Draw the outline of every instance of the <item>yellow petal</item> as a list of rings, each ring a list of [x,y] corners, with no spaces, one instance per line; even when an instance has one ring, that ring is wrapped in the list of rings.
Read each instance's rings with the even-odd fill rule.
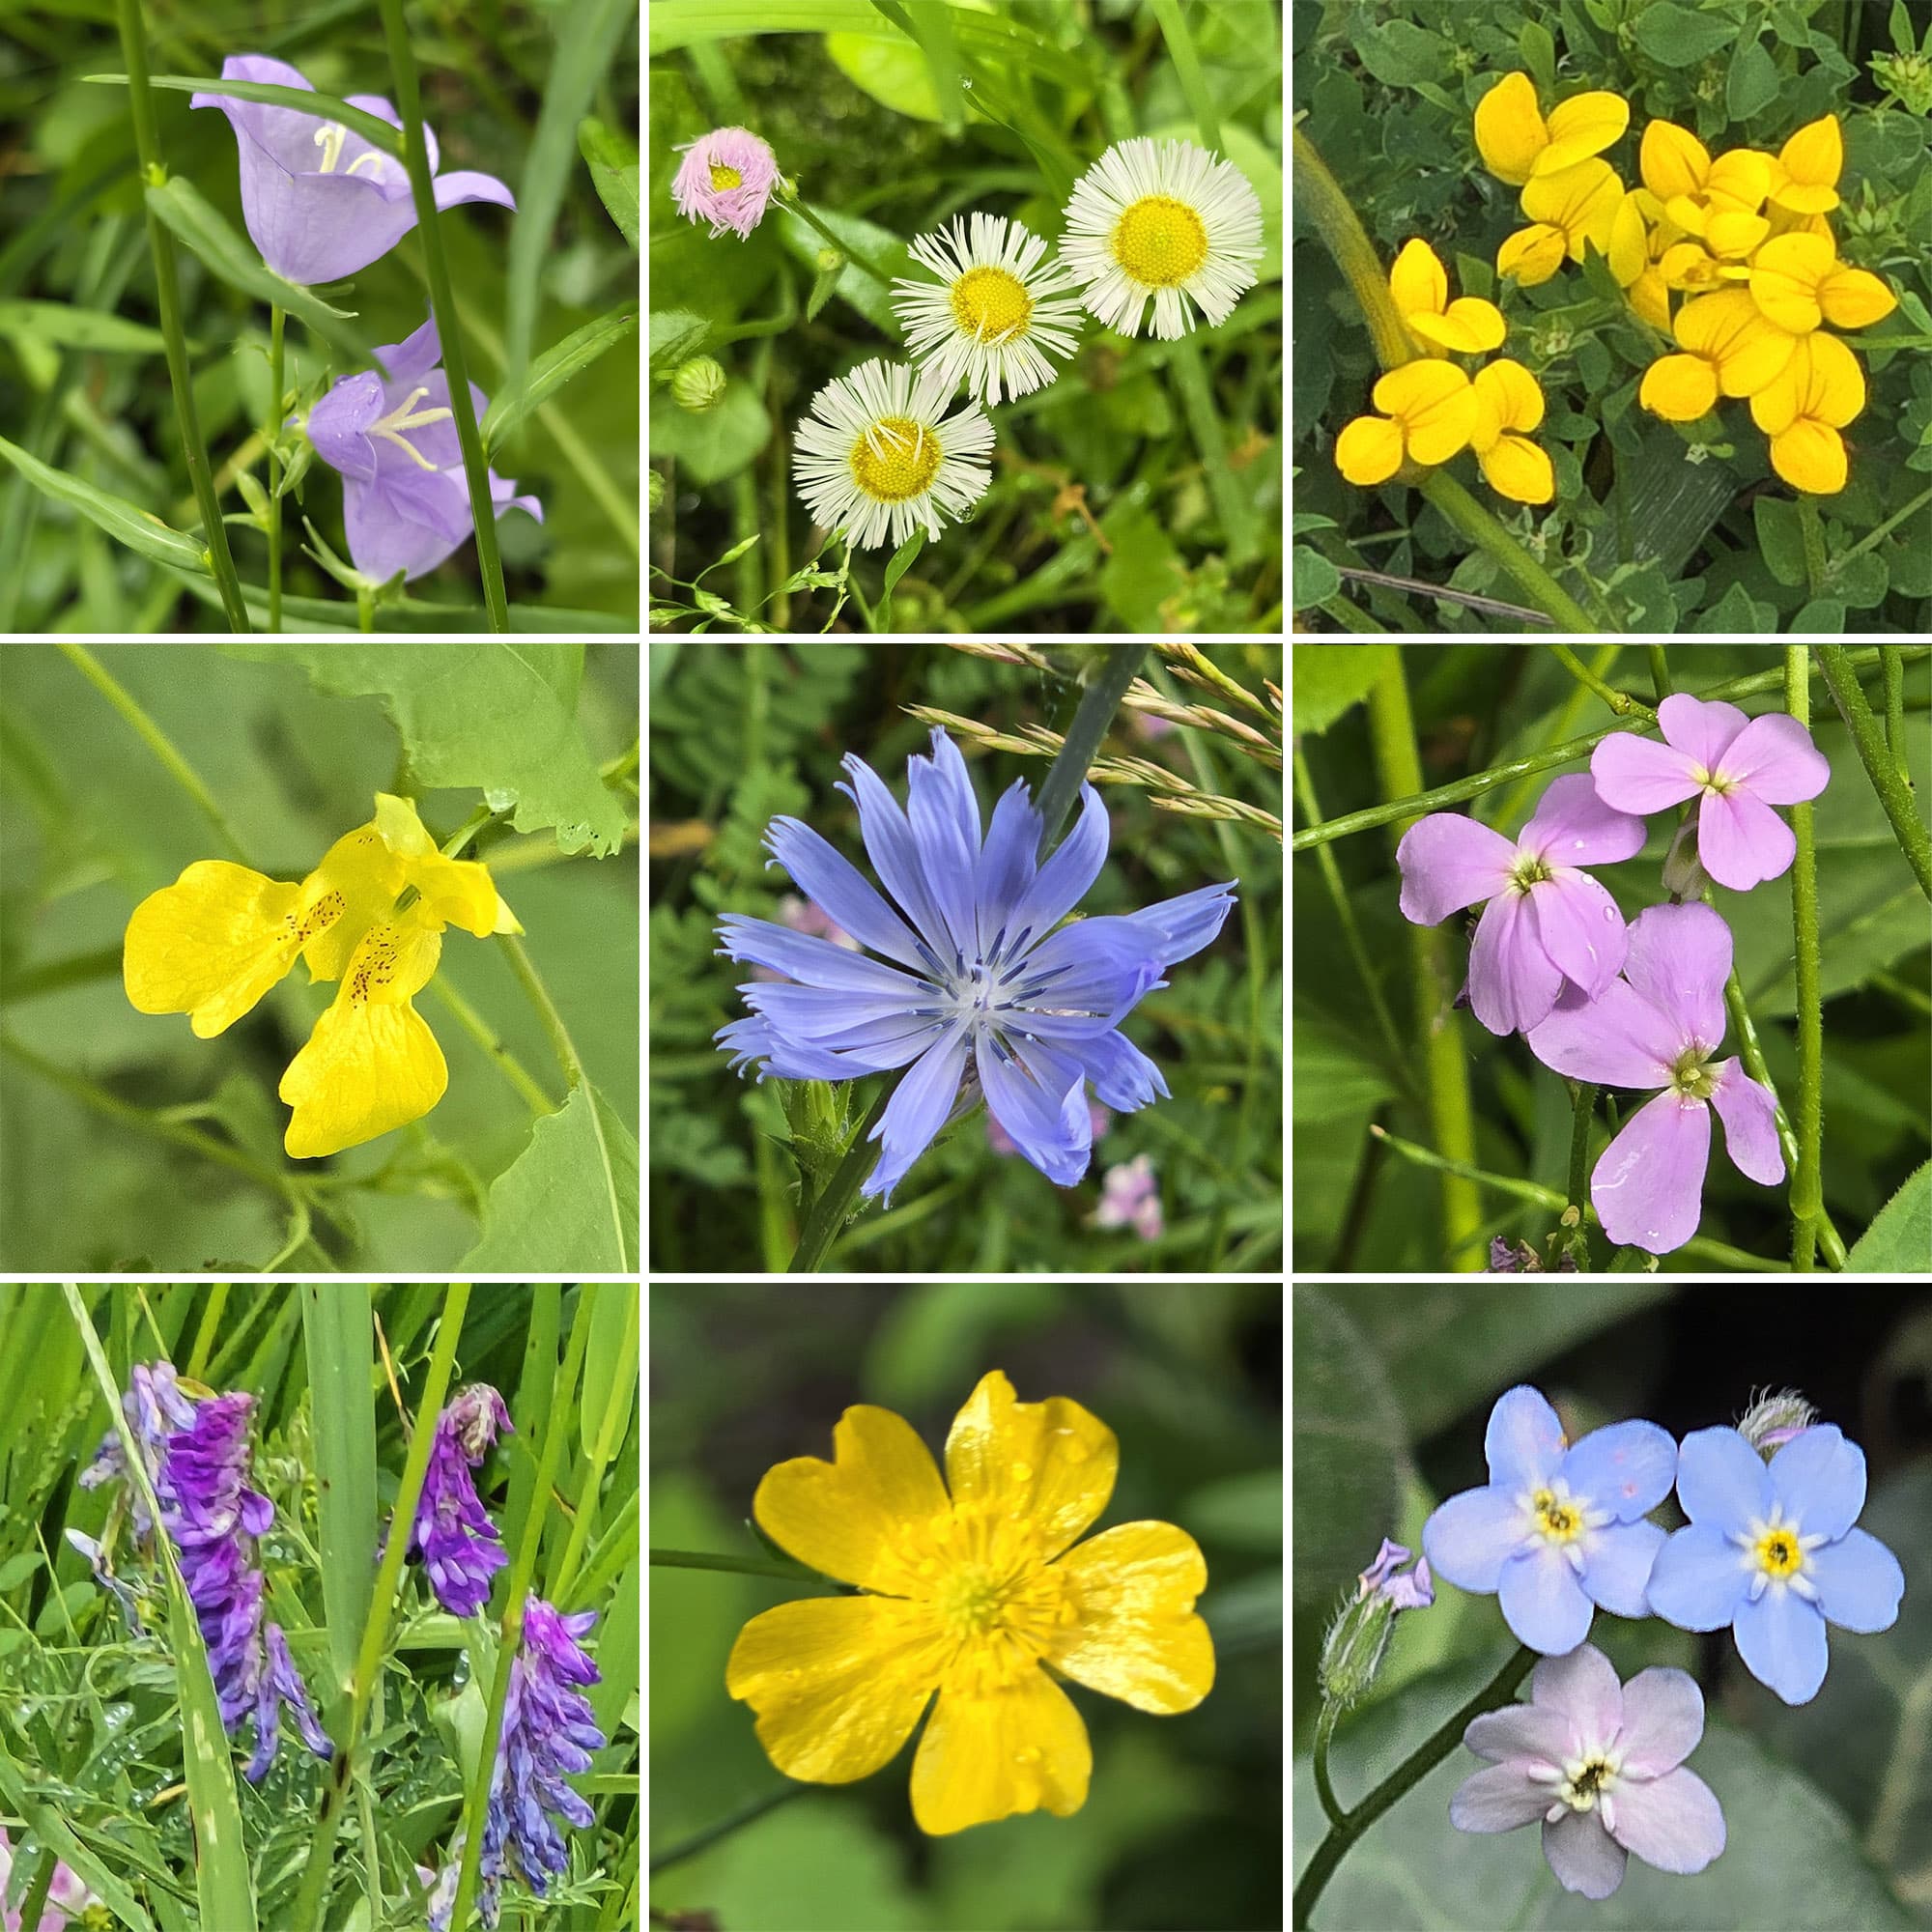
[[[1783,372],[1747,399],[1750,412],[1756,426],[1768,436],[1776,436],[1787,429],[1804,411],[1804,386],[1800,380],[1801,373],[1809,373],[1809,348],[1802,344]]]
[[[1686,129],[1667,121],[1652,120],[1647,125],[1640,144],[1639,168],[1645,186],[1659,201],[1667,203],[1674,197],[1699,194],[1711,170],[1711,158],[1702,142]]]
[[[312,981],[339,980],[358,943],[373,924],[387,918],[406,881],[406,860],[390,848],[374,820],[340,837],[303,884],[304,893],[320,911],[333,915],[304,944],[303,954]]]
[[[1507,183],[1520,185],[1529,180],[1536,158],[1548,146],[1549,135],[1539,109],[1534,87],[1526,73],[1518,71],[1507,74],[1480,99],[1474,113],[1475,140],[1489,172]]]
[[[1843,141],[1836,114],[1828,114],[1799,129],[1784,143],[1777,159],[1793,183],[1833,188],[1836,185],[1843,167]],[[1823,207],[1835,206],[1836,194]],[[1786,203],[1804,209],[1804,203]]]
[[[1775,165],[1770,156],[1750,149],[1733,149],[1716,158],[1704,186],[1706,205],[1714,211],[1726,208],[1754,213],[1762,206],[1772,186]]]
[[[1406,242],[1396,258],[1389,272],[1389,287],[1397,308],[1406,320],[1417,314],[1440,314],[1446,306],[1448,285],[1446,272],[1429,242],[1414,238]]]
[[[1498,276],[1516,280],[1523,287],[1536,286],[1549,279],[1563,264],[1567,250],[1566,238],[1560,229],[1540,223],[1510,235],[1499,247],[1496,262]]]
[[[1071,1549],[1055,1568],[1067,1585],[1076,1622],[1057,1628],[1046,1658],[1061,1673],[1089,1688],[1153,1714],[1168,1715],[1194,1709],[1213,1687],[1215,1664],[1211,1636],[1193,1607],[1208,1577],[1195,1539],[1175,1525],[1153,1520],[1118,1525]]]
[[[1840,197],[1834,187],[1819,184],[1805,184],[1793,182],[1776,190],[1772,199],[1776,206],[1795,214],[1809,215],[1826,213],[1840,206]]]
[[[1866,390],[1862,369],[1853,352],[1839,339],[1820,331],[1804,339],[1800,348],[1806,353],[1804,368],[1804,413],[1831,425],[1841,428],[1855,419],[1865,408]]]
[[[1897,298],[1880,277],[1862,270],[1840,268],[1825,279],[1818,292],[1825,320],[1836,328],[1861,328],[1885,317],[1897,307]]]
[[[1685,235],[1701,239],[1704,234],[1709,212],[1701,198],[1679,194],[1666,204],[1665,214],[1671,225]]]
[[[1554,495],[1553,469],[1549,456],[1539,445],[1520,436],[1505,433],[1490,450],[1478,454],[1478,461],[1488,481],[1498,494],[1517,501],[1534,505],[1549,502]]]
[[[1667,288],[1697,291],[1715,289],[1722,279],[1719,266],[1699,242],[1682,242],[1667,248],[1658,266],[1657,271]]]
[[[1849,471],[1843,440],[1836,429],[1809,418],[1801,418],[1788,429],[1771,440],[1770,458],[1776,473],[1795,488],[1813,495],[1835,494],[1843,489]]]
[[[1627,193],[1619,204],[1611,226],[1608,258],[1610,269],[1620,286],[1629,289],[1643,272],[1649,260],[1646,224],[1635,193]]]
[[[923,1734],[912,1770],[911,1794],[914,1818],[922,1831],[935,1836],[1043,1807],[1061,1817],[1076,1812],[1086,1801],[1093,1755],[1084,1721],[1065,1691],[1037,1667],[1031,1667],[1006,1688],[975,1694],[952,1684],[943,1689]]]
[[[124,949],[124,982],[130,1005],[146,1013],[186,1012],[197,1037],[213,1037],[246,1013],[292,967],[301,943],[300,886],[276,881],[227,861],[202,861],[185,867],[174,885],[156,891],[137,906],[128,924]]]
[[[1629,304],[1638,316],[1661,331],[1668,332],[1671,327],[1669,289],[1660,270],[1654,267],[1646,269],[1628,292]]]
[[[1742,328],[1718,351],[1716,356],[1720,389],[1725,396],[1747,398],[1776,379],[1786,367],[1801,339],[1759,319]]]
[[[1770,231],[1770,222],[1761,215],[1731,210],[1719,210],[1708,215],[1704,233],[1705,244],[1714,255],[1736,259],[1747,255],[1765,240]]]
[[[1482,354],[1500,346],[1508,329],[1500,310],[1482,298],[1463,298],[1453,301],[1443,315],[1412,314],[1406,318],[1410,328],[1429,342],[1459,354]]]
[[[1073,1400],[1057,1396],[1038,1403],[1020,1403],[1003,1371],[987,1372],[955,1417],[946,1446],[947,1478],[956,1511],[964,1517],[977,1511],[1030,1531],[1042,1561],[1049,1561],[1069,1546],[1100,1514],[1112,1492],[1118,1468],[1118,1444],[1113,1432]]]
[[[781,1605],[747,1622],[732,1648],[724,1680],[729,1695],[753,1707],[759,1740],[775,1766],[789,1777],[835,1784],[861,1778],[883,1767],[905,1744],[938,1681],[943,1654],[931,1607],[877,1595],[803,1600]]]
[[[1672,355],[1662,357],[1647,369],[1638,393],[1641,406],[1666,420],[1682,422],[1697,420],[1715,407],[1719,393],[1716,370],[1709,361],[1692,355]]]
[[[1520,363],[1507,357],[1492,360],[1477,372],[1473,384],[1478,404],[1478,421],[1470,440],[1479,451],[1491,444],[1506,430],[1531,430],[1542,422],[1546,407],[1544,394],[1534,376]]]
[[[931,1570],[923,1580],[917,1564],[933,1560],[927,1552],[930,1525],[950,1515],[951,1505],[931,1454],[908,1422],[889,1409],[864,1405],[848,1407],[833,1431],[835,1462],[804,1456],[769,1468],[753,1499],[755,1520],[772,1539],[801,1562],[838,1579],[897,1597],[929,1594]]]
[[[1396,473],[1404,458],[1404,445],[1401,426],[1381,416],[1361,416],[1349,421],[1337,438],[1334,461],[1347,481],[1359,487],[1375,487]]]
[[[500,902],[486,866],[476,862],[445,858],[420,820],[412,802],[393,795],[377,793],[374,827],[391,854],[402,863],[403,885],[414,887],[437,919],[481,937],[509,928],[498,925]]]
[[[1821,277],[1804,270],[1776,266],[1764,259],[1769,251],[1790,242],[1816,243],[1816,238],[1804,235],[1783,236],[1764,246],[1749,273],[1749,294],[1765,320],[1793,334],[1801,334],[1818,327],[1824,316],[1818,293]]]
[[[1405,419],[1406,443],[1409,456],[1420,465],[1435,466],[1446,462],[1467,445],[1477,418],[1474,390],[1466,388]]]
[[[1610,92],[1588,92],[1558,104],[1549,114],[1547,126],[1549,145],[1537,156],[1531,172],[1536,175],[1555,172],[1605,150],[1627,130],[1630,118],[1629,101]]]
[[[1555,173],[1536,177],[1524,186],[1519,202],[1525,216],[1568,231],[1602,196],[1606,185],[1614,196],[1622,195],[1613,170],[1603,160],[1586,159]]]

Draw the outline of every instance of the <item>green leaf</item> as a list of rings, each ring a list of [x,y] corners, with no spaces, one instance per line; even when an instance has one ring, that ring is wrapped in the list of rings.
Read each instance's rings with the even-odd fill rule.
[[[926,532],[922,526],[895,553],[884,568],[879,611],[881,630],[890,628],[890,601],[898,582],[920,554],[926,541]]]
[[[1816,598],[1804,605],[1790,622],[1788,634],[1794,636],[1808,634],[1842,635],[1845,629],[1846,606],[1841,600],[1834,598]]]
[[[165,90],[194,93],[204,92],[284,108],[338,122],[394,158],[403,159],[403,136],[400,128],[343,99],[305,89],[212,77],[198,77],[164,74],[149,76],[149,86]],[[123,74],[98,74],[83,77],[91,83],[127,87],[129,78]]]
[[[1901,54],[1911,54],[1917,51],[1913,34],[1911,16],[1904,0],[1893,0],[1889,19],[1889,32],[1895,51]]]
[[[217,277],[266,306],[279,305],[317,335],[335,344],[355,361],[380,363],[360,331],[351,326],[352,317],[316,297],[312,291],[273,273],[262,261],[252,242],[244,240],[184,176],[175,176],[163,185],[146,188],[147,203],[160,221]]]
[[[1690,628],[1696,633],[1730,637],[1775,635],[1777,628],[1777,614],[1774,605],[1754,602],[1741,582],[1733,582],[1714,606],[1695,619]]]
[[[598,1297],[592,1307],[590,1335],[582,1375],[582,1393],[579,1407],[580,1435],[585,1455],[596,1455],[603,1444],[607,1462],[623,1439],[624,1420],[618,1409],[630,1403],[638,1385],[639,1358],[639,1289],[637,1283],[605,1283],[585,1287]]]
[[[320,1685],[324,1714],[349,1694],[376,1575],[376,1429],[373,1386],[374,1353],[370,1293],[367,1284],[304,1286],[302,1290],[303,1333],[315,1446],[322,1589],[332,1676]]]
[[[1687,68],[1697,64],[1729,43],[1737,31],[1734,21],[1715,14],[1695,12],[1669,0],[1658,0],[1639,15],[1634,28],[1637,44],[1653,59],[1670,68]]]
[[[0,300],[0,331],[52,346],[99,352],[154,355],[165,353],[165,339],[159,330],[102,311],[75,306],[65,301],[24,300]]]
[[[526,1149],[490,1187],[482,1236],[458,1266],[467,1272],[525,1274],[536,1267],[573,1276],[580,1272],[625,1273],[638,1267],[639,1150],[631,1131],[595,1088],[585,1082],[575,1087],[562,1109],[536,1122]]]
[[[1548,99],[1556,90],[1556,60],[1554,41],[1548,28],[1535,19],[1525,23],[1519,34],[1518,46],[1523,61],[1544,99]]]
[[[1278,1552],[1283,1546],[1284,1505],[1281,1470],[1260,1469],[1224,1477],[1192,1492],[1179,1512],[1196,1535],[1247,1549]]]
[[[1304,645],[1297,645],[1292,654],[1293,729],[1297,733],[1321,733],[1363,698],[1395,660],[1392,645],[1353,644]]]
[[[710,320],[689,310],[652,311],[649,318],[649,365],[653,378],[667,380],[679,363],[701,352],[708,341],[713,326]]]
[[[1828,568],[1826,581],[1836,599],[1852,610],[1870,610],[1883,603],[1889,584],[1889,572],[1884,555],[1875,551],[1861,553]]]
[[[1805,582],[1805,564],[1800,513],[1795,502],[1770,496],[1759,496],[1751,506],[1760,554],[1776,582],[1788,587],[1797,587]]]
[[[894,112],[915,120],[936,124],[943,118],[927,59],[919,47],[899,33],[867,32],[836,32],[825,35],[824,46],[833,61],[856,88]]]
[[[1770,105],[1777,97],[1782,79],[1774,60],[1757,40],[1741,41],[1727,76],[1726,102],[1731,119],[1735,122],[1747,121]]]
[[[813,212],[845,250],[849,259],[838,271],[835,286],[839,297],[891,338],[895,350],[901,335],[901,327],[891,305],[889,284],[867,262],[889,278],[911,273],[913,262],[903,239],[862,217],[813,203]],[[779,235],[786,250],[815,274],[819,270],[819,255],[826,245],[824,236],[791,210],[782,209],[779,218]]]
[[[1396,1086],[1382,1065],[1355,1046],[1351,1036],[1323,1019],[1317,1011],[1297,1006],[1293,1032],[1293,1115],[1296,1127],[1353,1119],[1355,1134],[1360,1135],[1361,1123],[1377,1105],[1394,1095]]]
[[[627,135],[589,116],[578,125],[578,146],[599,195],[615,224],[634,249],[639,248],[640,230],[639,185],[639,160],[637,146]]]
[[[1932,1274],[1932,1161],[1920,1166],[1878,1214],[1848,1255],[1846,1268],[1889,1276]]]
[[[1450,44],[1440,36],[1400,18],[1363,26],[1354,36],[1355,50],[1364,68],[1386,86],[1413,88],[1420,83],[1436,81],[1452,69]]]
[[[212,573],[203,546],[128,500],[47,466],[5,439],[0,437],[0,457],[6,458],[29,484],[45,496],[71,506],[119,542],[155,561],[207,576]]]
[[[513,827],[526,833],[554,827],[559,847],[604,856],[620,848],[627,822],[623,808],[604,784],[576,721],[583,643],[495,639],[469,642],[326,643],[244,642],[226,646],[232,654],[262,662],[293,662],[304,669],[317,689],[339,696],[380,696],[398,728],[411,774],[419,788],[481,789],[493,802],[512,807]]]
[[[648,52],[654,57],[702,41],[764,34],[876,31],[880,16],[867,0],[654,0],[648,11]]]
[[[635,304],[624,304],[581,327],[550,349],[529,367],[521,390],[500,392],[492,402],[479,428],[487,456],[493,460],[526,416],[541,407],[550,397],[635,329],[639,315]]]
[[[764,405],[749,382],[730,381],[719,404],[696,415],[679,408],[666,389],[653,391],[650,408],[649,450],[653,456],[669,456],[677,460],[687,481],[705,486],[734,475],[752,462],[770,440],[773,425]]]

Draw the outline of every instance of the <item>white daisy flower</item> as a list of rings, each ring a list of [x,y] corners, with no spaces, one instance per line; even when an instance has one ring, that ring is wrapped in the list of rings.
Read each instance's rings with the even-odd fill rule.
[[[1261,208],[1252,185],[1234,164],[1192,143],[1139,137],[1114,145],[1076,184],[1067,210],[1061,257],[1085,285],[1083,301],[1103,324],[1130,336],[1137,335],[1147,299],[1153,298],[1152,334],[1168,340],[1188,333],[1194,324],[1183,298],[1190,299],[1211,327],[1226,319],[1241,294],[1258,280],[1254,267],[1264,253]]]
[[[955,384],[930,367],[917,374],[905,365],[873,358],[822,387],[796,430],[794,474],[802,497],[818,525],[842,534],[855,547],[899,546],[922,525],[933,541],[941,536],[942,517],[957,520],[988,488],[994,429],[977,403],[969,401],[955,415],[944,414]]]
[[[1047,243],[1017,222],[975,212],[968,222],[956,216],[949,228],[916,238],[909,246],[919,261],[940,278],[939,283],[896,277],[893,301],[916,362],[942,375],[950,391],[964,379],[969,394],[989,405],[999,405],[1003,389],[1014,398],[1047,384],[1058,372],[1044,351],[1065,359],[1076,349],[1082,312],[1080,299],[1067,293],[1076,279],[1057,258],[1047,259]]]

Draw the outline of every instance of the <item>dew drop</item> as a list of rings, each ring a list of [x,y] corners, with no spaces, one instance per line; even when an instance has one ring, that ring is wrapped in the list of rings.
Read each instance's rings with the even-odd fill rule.
[[[1034,1473],[1032,1465],[1024,1461],[1015,1461],[1010,1466],[1010,1475],[1015,1482],[1023,1484],[1032,1480]]]
[[[1071,1439],[1065,1445],[1064,1454],[1066,1461],[1077,1465],[1089,1460],[1090,1452],[1086,1445],[1077,1439]]]

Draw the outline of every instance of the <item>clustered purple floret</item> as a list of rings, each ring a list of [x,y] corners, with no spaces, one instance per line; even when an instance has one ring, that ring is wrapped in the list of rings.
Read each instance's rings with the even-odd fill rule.
[[[496,1388],[478,1383],[465,1389],[438,1419],[428,1466],[410,1540],[409,1554],[421,1554],[433,1589],[441,1607],[460,1618],[477,1614],[488,1601],[493,1575],[508,1561],[498,1533],[478,1497],[471,1471],[482,1464],[497,1435],[514,1433],[507,1408]]]

